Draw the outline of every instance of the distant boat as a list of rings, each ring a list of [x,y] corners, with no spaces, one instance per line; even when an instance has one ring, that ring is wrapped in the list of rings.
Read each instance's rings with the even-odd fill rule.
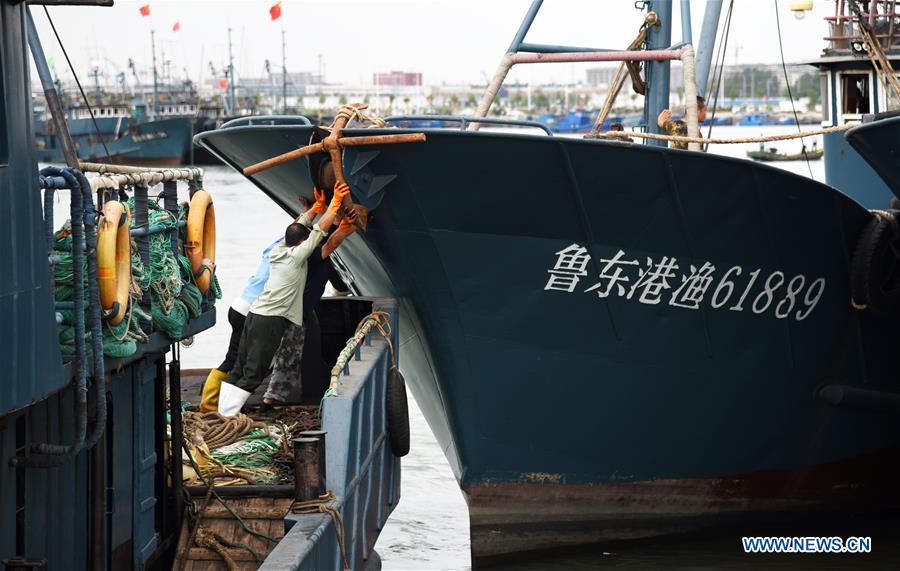
[[[767,113],[757,113],[742,117],[737,124],[740,126],[755,126],[774,125],[778,124],[777,120],[773,118]]]
[[[537,117],[537,121],[546,125],[549,129],[555,133],[567,134],[584,133],[590,131],[594,123],[597,112],[585,110],[570,111],[563,115],[544,114]],[[623,118],[618,116],[606,117],[599,131],[609,131],[612,123],[621,122]]]
[[[733,121],[731,117],[708,117],[700,123],[703,126],[707,126],[711,125],[718,126],[732,125]]]
[[[824,153],[823,149],[815,148],[808,150],[804,153],[803,151],[791,154],[783,153],[779,153],[777,149],[773,147],[765,150],[747,151],[747,156],[755,161],[768,162],[798,161],[805,160],[818,160],[822,158]]]
[[[102,161],[120,164],[124,163],[145,166],[172,166],[180,164],[191,143],[192,130],[190,120],[183,117],[133,118],[127,105],[104,105],[95,108],[95,119],[91,119],[90,111],[82,106],[67,110],[67,124],[79,158],[86,161]],[[35,144],[38,160],[44,163],[65,163],[61,142],[52,123],[43,118],[43,109],[38,109],[35,118]]]

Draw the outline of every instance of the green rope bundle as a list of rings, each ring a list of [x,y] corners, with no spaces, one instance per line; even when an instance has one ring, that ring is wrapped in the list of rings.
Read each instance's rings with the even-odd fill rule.
[[[115,326],[104,322],[103,346],[105,355],[113,357],[126,357],[135,353],[139,344],[149,339],[140,326],[141,321],[152,320],[155,329],[163,331],[174,339],[181,339],[184,325],[202,313],[203,296],[194,283],[189,261],[183,254],[175,255],[171,246],[171,232],[159,232],[148,237],[150,259],[149,268],[143,265],[135,240],[131,241],[132,291],[128,314],[124,320]],[[71,225],[68,220],[55,235],[55,252],[61,260],[54,268],[55,289],[53,298],[57,301],[72,301],[74,292]],[[187,217],[187,204],[180,205],[177,219],[155,202],[148,201],[148,225],[171,227]],[[64,319],[58,328],[61,349],[64,355],[74,355],[74,310],[59,310]],[[211,287],[210,304],[223,296],[218,281],[214,276]],[[139,304],[143,291],[150,291],[150,315],[142,310]],[[128,207],[134,212],[134,197],[128,200]],[[87,259],[84,263],[84,275],[87,282]],[[85,305],[88,301],[87,283],[85,283]],[[88,352],[90,336],[87,332]],[[134,228],[134,217],[130,226]]]
[[[273,470],[275,454],[281,449],[281,441],[284,437],[276,427],[271,426],[266,429],[256,429],[252,431],[233,443],[210,451],[212,457],[226,465],[259,471],[253,476],[258,483],[276,483],[280,480]]]

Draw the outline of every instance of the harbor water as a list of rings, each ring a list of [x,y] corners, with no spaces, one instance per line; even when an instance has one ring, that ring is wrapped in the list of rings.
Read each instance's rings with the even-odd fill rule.
[[[402,493],[400,503],[382,533],[376,546],[386,569],[466,569],[470,567],[467,507],[442,453],[415,403],[410,402],[412,442],[410,454],[403,459]],[[290,220],[286,214],[239,174],[223,166],[206,168],[205,186],[214,196],[218,229],[217,272],[225,296],[218,306],[219,316],[217,325],[197,338],[193,346],[182,351],[182,366],[188,368],[214,367],[223,359],[231,330],[224,316],[229,303],[240,292],[247,277],[253,273],[264,247],[281,233]],[[540,569],[555,568],[588,569],[600,568],[627,569],[685,569],[758,568],[761,563],[764,568],[842,569],[862,563],[886,565],[887,550],[875,543],[872,554],[852,560],[842,556],[783,556],[764,559],[744,555],[740,547],[740,538],[733,534],[725,537],[708,537],[625,546],[620,551],[592,553],[561,559],[537,559],[519,563],[510,568]],[[742,137],[796,132],[796,127],[715,127],[712,135],[719,137]],[[824,181],[824,166],[820,160],[809,163],[803,162],[772,163],[777,167]],[[759,149],[757,144],[712,146],[710,152],[743,157],[746,151]],[[799,140],[766,144],[788,153],[801,151]],[[863,535],[849,523],[835,535]],[[62,207],[68,202],[62,198],[57,204],[56,220],[66,220]],[[900,526],[885,523],[887,531],[900,532]],[[898,568],[894,560],[889,566]],[[816,128],[806,125],[804,130]]]

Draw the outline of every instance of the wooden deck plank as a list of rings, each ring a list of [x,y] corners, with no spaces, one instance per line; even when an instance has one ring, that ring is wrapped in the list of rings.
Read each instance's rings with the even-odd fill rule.
[[[290,498],[256,497],[252,498],[225,498],[228,505],[237,512],[249,527],[273,537],[282,537],[284,533],[283,517],[288,513],[292,501]],[[207,509],[201,525],[231,542],[249,545],[264,559],[277,544],[247,533],[242,527],[220,503],[214,501]],[[188,571],[209,571],[225,569],[225,563],[215,551],[193,545],[187,552],[184,569]],[[235,561],[240,569],[256,569],[257,565],[251,553],[244,549],[226,547],[228,553]],[[186,544],[188,531],[183,525],[179,540],[179,546]]]

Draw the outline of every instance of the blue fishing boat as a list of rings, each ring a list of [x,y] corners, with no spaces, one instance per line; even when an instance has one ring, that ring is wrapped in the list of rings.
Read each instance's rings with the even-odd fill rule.
[[[827,518],[898,509],[900,494],[892,475],[900,465],[900,429],[893,349],[900,340],[894,323],[897,305],[895,212],[866,210],[886,203],[872,200],[862,170],[897,180],[893,158],[900,130],[897,120],[877,121],[846,135],[856,148],[881,148],[841,171],[850,184],[832,186],[749,161],[661,145],[478,129],[479,124],[519,124],[485,116],[509,68],[517,63],[626,60],[645,62],[647,90],[643,123],[655,134],[658,111],[669,107],[668,60],[680,58],[684,63],[688,132],[698,134],[694,94],[704,95],[720,4],[709,2],[694,70],[689,16],[682,13],[682,44],[671,41],[671,1],[645,2],[658,19],[647,37],[646,50],[620,52],[529,43],[524,38],[542,3],[535,0],[480,105],[478,117],[460,118],[460,129],[424,129],[424,143],[390,144],[380,136],[415,135],[410,129],[346,128],[326,147],[321,132],[304,120],[237,120],[195,140],[240,172],[286,211],[296,215],[299,196],[311,197],[314,184],[327,189],[330,171],[342,172],[353,188],[353,198],[373,212],[367,231],[350,239],[338,256],[353,292],[399,298],[403,353],[400,365],[467,499],[474,564],[524,552],[672,534],[742,523],[805,521],[804,536]]]
[[[569,111],[563,115],[544,114],[537,117],[537,121],[544,124],[555,133],[567,134],[586,133],[591,130],[595,119],[595,113],[584,110],[577,111]],[[605,119],[599,131],[608,131],[612,123],[622,122],[622,117],[616,116],[612,116]]]
[[[767,113],[756,113],[748,115],[742,117],[737,123],[738,126],[766,126],[779,124],[778,120],[774,119]]]
[[[181,400],[197,396],[191,381],[206,373],[181,369],[180,348],[214,325],[220,290],[215,272],[214,190],[203,189],[203,171],[192,167],[158,169],[80,162],[27,4],[0,1],[0,244],[0,320],[0,360],[7,369],[0,391],[0,562],[4,569],[287,569],[332,570],[378,568],[374,542],[400,498],[400,459],[409,446],[405,386],[393,360],[401,354],[396,302],[386,298],[337,298],[320,302],[307,336],[303,360],[304,396],[316,405],[291,402],[273,417],[261,417],[259,430],[242,428],[217,445],[202,427],[209,419]],[[38,168],[28,62],[30,48],[67,166]],[[69,200],[69,221],[53,220],[56,199]],[[111,5],[111,0],[75,0],[69,4]],[[287,471],[277,472],[275,456],[283,453]],[[178,205],[178,191],[187,190],[191,202]],[[248,457],[266,460],[254,470]]]
[[[116,105],[98,105],[94,110],[94,119],[87,107],[82,106],[66,109],[67,125],[79,158],[91,162],[102,161],[111,163],[147,166],[173,166],[182,164],[183,156],[189,152],[193,133],[192,119],[187,117],[135,118],[131,106],[126,104]],[[46,112],[35,123],[35,143],[38,161],[43,163],[64,164],[65,160],[61,140],[52,121],[47,119]]]

